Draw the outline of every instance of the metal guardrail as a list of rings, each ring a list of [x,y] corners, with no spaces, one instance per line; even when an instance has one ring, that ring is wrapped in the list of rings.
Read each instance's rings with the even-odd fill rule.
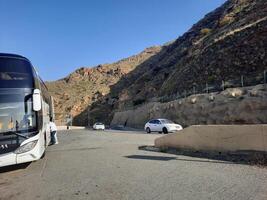
[[[191,95],[201,94],[206,93],[215,92],[219,92],[224,90],[228,88],[243,87],[251,86],[261,84],[267,84],[267,70],[265,70],[261,73],[252,73],[245,75],[240,75],[240,77],[233,79],[220,80],[208,81],[203,85],[201,85],[194,83],[191,87],[191,89],[187,90],[181,91],[175,94],[167,96],[164,96],[156,98],[156,101],[162,102],[166,102],[183,98],[185,98]]]

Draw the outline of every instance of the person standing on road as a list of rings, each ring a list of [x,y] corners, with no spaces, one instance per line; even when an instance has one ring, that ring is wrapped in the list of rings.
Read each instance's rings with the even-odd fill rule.
[[[50,128],[51,138],[51,143],[54,144],[58,144],[57,132],[57,128],[54,122],[53,123],[53,119],[54,118],[50,117],[49,128]]]

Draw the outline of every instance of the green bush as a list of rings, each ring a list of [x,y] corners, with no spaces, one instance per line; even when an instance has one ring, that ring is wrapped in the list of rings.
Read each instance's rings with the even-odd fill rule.
[[[216,76],[212,75],[211,75],[209,76],[208,77],[208,82],[212,82],[216,80]]]

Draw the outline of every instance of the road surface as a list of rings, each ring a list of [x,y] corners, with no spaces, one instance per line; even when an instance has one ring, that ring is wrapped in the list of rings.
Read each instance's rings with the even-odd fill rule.
[[[141,145],[152,145],[155,138],[161,136],[157,134],[150,134],[152,135],[130,132],[108,131],[71,130],[58,133],[60,144],[53,146],[49,146],[45,158],[35,162],[17,167],[11,167],[2,169],[0,175],[0,200],[25,199],[29,200],[42,199],[71,199],[116,200],[125,199],[144,200],[171,199],[176,200],[193,199],[200,200],[214,199],[267,200],[267,169],[254,166],[244,165],[212,160],[140,150],[137,148]]]

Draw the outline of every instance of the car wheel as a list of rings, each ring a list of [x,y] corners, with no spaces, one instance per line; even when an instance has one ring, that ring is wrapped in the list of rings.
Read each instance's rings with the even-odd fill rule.
[[[161,134],[163,133],[161,132],[157,132]]]
[[[147,127],[146,130],[147,133],[151,133],[151,131],[149,127]]]
[[[168,133],[168,131],[166,127],[163,128],[163,133],[166,134]]]

